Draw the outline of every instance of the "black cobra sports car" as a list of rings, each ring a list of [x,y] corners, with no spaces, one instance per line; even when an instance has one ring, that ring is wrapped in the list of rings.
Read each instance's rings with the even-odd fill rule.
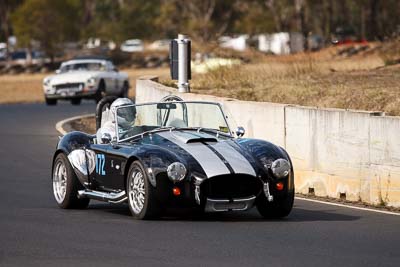
[[[167,208],[193,208],[207,212],[243,211],[256,207],[262,216],[269,218],[278,218],[287,216],[292,209],[294,198],[294,173],[290,158],[284,149],[269,142],[262,140],[243,138],[244,128],[238,127],[235,134],[228,125],[226,116],[218,103],[186,101],[164,101],[156,103],[136,104],[125,104],[112,108],[106,98],[97,105],[97,136],[75,131],[67,134],[59,140],[53,159],[52,174],[53,190],[56,201],[61,208],[86,208],[92,199],[113,203],[127,203],[134,218],[141,219],[159,218]]]

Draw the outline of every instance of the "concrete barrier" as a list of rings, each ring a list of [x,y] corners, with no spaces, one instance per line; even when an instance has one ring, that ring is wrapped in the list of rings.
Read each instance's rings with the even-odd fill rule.
[[[137,80],[136,89],[136,103],[159,101],[164,96],[172,94],[180,96],[185,100],[220,102],[227,114],[230,125],[234,127],[238,125],[245,127],[247,137],[265,139],[283,147],[288,151],[292,158],[296,176],[295,181],[296,191],[300,193],[314,192],[316,196],[326,196],[354,201],[361,201],[372,204],[400,207],[400,139],[398,135],[400,131],[400,117],[389,117],[377,112],[357,111],[338,109],[327,109],[261,102],[241,101],[233,99],[189,93],[183,94],[178,93],[176,89],[159,84],[156,77],[143,77]]]

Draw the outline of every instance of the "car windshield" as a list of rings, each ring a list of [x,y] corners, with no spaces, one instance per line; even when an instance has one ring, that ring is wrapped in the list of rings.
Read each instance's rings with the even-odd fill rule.
[[[89,71],[94,71],[103,70],[105,69],[104,65],[98,62],[84,62],[80,63],[77,63],[69,64],[62,66],[60,70],[62,74],[63,73],[73,71],[82,71],[80,70]]]
[[[146,132],[167,129],[175,129],[190,128],[200,130],[214,131],[216,133],[226,134],[230,135],[231,133],[224,114],[219,104],[206,102],[161,102],[163,103],[139,104],[119,107],[116,112],[117,117],[118,137],[118,141],[123,141]]]

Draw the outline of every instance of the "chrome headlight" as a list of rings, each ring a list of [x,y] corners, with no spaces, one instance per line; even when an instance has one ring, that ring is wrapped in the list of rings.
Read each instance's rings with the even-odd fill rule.
[[[167,174],[170,180],[174,182],[178,182],[183,180],[185,177],[187,171],[185,166],[181,163],[179,162],[175,162],[171,164],[170,164],[167,169]]]
[[[96,81],[95,78],[91,77],[93,78],[89,78],[87,81],[87,84],[90,85],[95,85]]]
[[[45,78],[43,81],[43,85],[46,86],[46,87],[50,85],[50,83],[51,79],[49,78]]]
[[[277,159],[271,164],[271,168],[273,175],[277,178],[283,178],[287,176],[288,176],[289,173],[291,168],[290,164],[287,160],[283,159]]]

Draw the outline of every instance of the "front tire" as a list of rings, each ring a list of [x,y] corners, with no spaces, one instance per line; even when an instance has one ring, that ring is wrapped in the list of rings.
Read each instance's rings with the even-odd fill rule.
[[[45,98],[45,100],[46,104],[52,106],[57,104],[57,99],[53,99]]]
[[[74,105],[80,105],[81,103],[81,98],[74,98],[72,99],[71,100],[71,104]]]
[[[80,199],[78,197],[78,190],[84,189],[78,180],[70,164],[68,159],[65,154],[61,153],[57,155],[54,161],[52,175],[53,187],[53,191],[55,199],[59,207],[66,209],[82,209],[87,207],[89,203],[90,199],[86,198]]]
[[[159,208],[160,206],[156,198],[155,190],[149,181],[148,176],[144,169],[143,165],[138,161],[134,161],[131,165],[127,177],[126,184],[129,208],[134,218],[143,220],[148,219],[154,219],[159,217]]]
[[[294,201],[294,190],[292,190],[284,197],[275,199],[271,202],[268,202],[267,199],[264,194],[261,194],[258,198],[256,204],[257,209],[261,215],[265,218],[272,219],[277,219],[282,218],[288,216],[292,209]]]

